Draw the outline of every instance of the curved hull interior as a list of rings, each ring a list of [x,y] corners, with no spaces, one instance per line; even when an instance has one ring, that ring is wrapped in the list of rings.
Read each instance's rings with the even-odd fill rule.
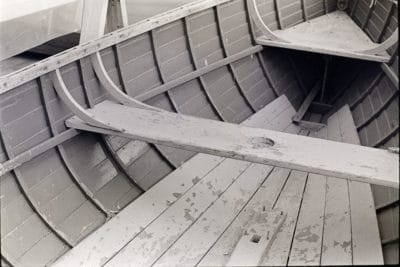
[[[2,266],[26,266],[51,264],[112,218],[146,191],[193,156],[193,152],[112,136],[99,135],[67,128],[64,121],[73,115],[56,94],[49,75],[45,74],[2,94],[0,100],[1,119],[0,162],[5,163],[31,150],[42,149],[40,154],[19,164],[1,177],[1,246]],[[282,95],[286,95],[293,107],[299,109],[312,87],[323,76],[325,60],[322,55],[256,45],[255,40],[258,30],[253,30],[245,0],[232,0],[200,11],[125,40],[100,51],[107,73],[124,92],[147,104],[170,111],[215,120],[240,123]],[[345,104],[349,105],[362,145],[380,148],[398,147],[399,132],[398,87],[393,81],[393,73],[397,75],[398,56],[396,47],[387,51],[392,55],[391,63],[385,64],[335,57],[331,60],[325,95],[321,100],[325,105],[314,104],[304,119],[309,120],[318,113],[320,122],[326,122],[327,118]],[[272,29],[287,28],[304,21],[304,10],[310,19],[336,10],[336,1],[287,1],[277,9],[274,1],[258,0],[258,7],[265,23]],[[398,190],[380,186],[372,186],[384,256],[386,263],[398,261]],[[84,57],[60,68],[62,76],[71,94],[83,107],[91,107],[110,97],[96,78],[90,57]],[[368,1],[351,0],[347,11],[373,40],[386,40],[397,27],[397,8],[384,3],[369,14],[364,14],[364,6]],[[188,80],[178,82],[183,77]]]

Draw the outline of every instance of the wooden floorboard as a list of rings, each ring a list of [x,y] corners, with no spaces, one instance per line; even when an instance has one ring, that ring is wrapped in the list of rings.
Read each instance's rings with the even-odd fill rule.
[[[246,229],[249,220],[257,215],[258,212],[264,209],[267,210],[272,210],[272,208],[286,182],[290,172],[290,170],[281,168],[274,168],[274,169],[253,197],[237,217],[227,228],[224,232],[214,243],[209,249],[205,255],[202,255],[201,261],[198,262],[198,266],[223,266],[227,263],[236,244],[243,233],[243,229]],[[183,263],[188,265],[191,263],[190,258]],[[191,246],[195,247],[198,245],[193,245]],[[198,256],[196,258],[197,261]]]
[[[372,196],[369,185],[337,178],[276,167],[199,154],[190,160],[131,204],[117,216],[72,250],[57,266],[71,266],[71,263],[97,263],[108,266],[141,266],[145,265],[166,266],[224,266],[229,263],[238,243],[243,237],[244,232],[255,219],[263,213],[270,211],[271,216],[280,211],[285,212],[285,218],[274,239],[270,241],[266,254],[261,257],[261,265],[318,265],[376,263],[382,263],[382,253]],[[280,97],[250,119],[244,124],[254,126],[262,124],[273,129],[320,138],[329,138],[342,141],[356,142],[354,133],[345,132],[352,122],[347,105],[328,119],[328,125],[317,132],[302,129],[292,123],[291,119],[295,113],[286,97]],[[316,121],[318,116],[312,116]]]

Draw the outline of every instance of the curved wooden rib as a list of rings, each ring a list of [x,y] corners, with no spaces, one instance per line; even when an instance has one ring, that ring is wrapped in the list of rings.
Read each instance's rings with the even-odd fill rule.
[[[91,56],[92,65],[97,76],[104,88],[116,101],[120,103],[131,107],[140,108],[158,111],[161,111],[161,109],[145,104],[129,96],[119,89],[119,88],[112,80],[107,73],[102,60],[100,53],[97,52]]]
[[[109,129],[117,131],[124,131],[121,129],[116,129],[109,125],[105,123],[103,123],[88,111],[81,107],[79,103],[76,101],[68,90],[64,82],[61,74],[59,69],[57,69],[51,73],[50,72],[50,77],[56,91],[58,95],[71,111],[80,118],[86,123],[96,127]]]
[[[203,76],[199,75],[201,76],[198,76],[198,80],[202,89],[214,112],[221,121],[228,121],[224,117],[222,112],[221,112],[216,104],[212,98],[208,90],[205,82]],[[188,20],[187,18],[183,18],[184,28],[186,34],[186,38],[190,59],[193,65],[195,71],[199,69],[198,65],[195,58],[193,51],[193,43],[190,34],[190,30]]]
[[[398,28],[397,28],[388,39],[387,39],[382,43],[378,44],[373,48],[365,50],[359,51],[359,52],[367,54],[374,54],[374,55],[386,52],[386,50],[394,46],[398,41]]]
[[[162,111],[162,109],[156,108],[152,106],[143,103],[131,97],[123,92],[119,88],[112,80],[106,71],[100,54],[101,53],[97,52],[91,56],[92,64],[95,72],[98,78],[105,89],[116,101],[127,106],[131,107],[147,109],[155,111]],[[169,159],[157,145],[155,145],[155,148],[167,162],[176,168],[175,164]],[[136,182],[131,179],[137,187],[144,191]],[[122,166],[120,159],[116,161]],[[107,141],[106,143],[107,147],[108,145]]]
[[[153,56],[155,64],[156,69],[159,76],[159,78],[162,84],[166,84],[166,80],[162,71],[158,52],[157,51],[157,42],[156,42],[154,30],[150,30],[152,31],[149,31],[149,36],[151,44]],[[170,93],[170,89],[165,92],[165,95],[171,104],[175,112],[180,113],[178,105],[174,99],[172,97]]]
[[[268,27],[264,22],[259,12],[256,4],[256,0],[247,0],[248,11],[250,16],[254,22],[256,26],[257,26],[264,36],[271,40],[285,42],[285,43],[289,43],[289,42],[275,35]]]
[[[227,66],[232,76],[233,80],[237,87],[240,94],[243,98],[245,102],[254,114],[256,111],[256,109],[246,94],[240,82],[239,81],[238,76],[235,70],[235,69],[231,63],[230,62]],[[228,52],[226,42],[221,24],[221,10],[220,12],[221,6],[216,6],[215,8],[216,22],[222,49],[224,57],[227,57],[229,53]]]
[[[125,165],[121,159],[117,154],[112,147],[108,136],[104,135],[101,135],[101,140],[100,142],[103,147],[104,145],[104,151],[113,163],[115,163],[116,168],[120,170],[127,178],[129,182],[137,188],[142,194],[145,190],[138,185],[131,175],[130,176]],[[94,101],[94,97],[91,92],[92,91],[88,89],[89,87],[85,85],[85,79],[84,77],[83,82],[85,90],[85,93],[89,107],[92,108],[95,106]],[[99,56],[100,62],[104,69],[104,64],[102,63],[101,56]],[[92,63],[91,65],[93,68],[93,62],[89,57],[89,61]],[[81,60],[81,68],[83,68],[83,65]],[[84,72],[82,69],[83,76],[85,76]],[[124,94],[121,96],[123,97],[126,95]],[[96,74],[98,78],[99,75]]]
[[[26,186],[22,181],[21,177],[22,175],[18,168],[12,170],[15,180],[23,196],[28,204],[41,220],[49,229],[53,233],[64,243],[71,249],[77,243],[71,240],[51,221],[45,213],[40,210],[33,198],[29,195],[28,190]],[[4,147],[4,151],[7,157],[10,159],[15,157],[13,150],[6,140],[3,135],[4,131],[2,124],[0,122],[0,138],[3,142]]]
[[[87,184],[82,183],[79,177],[68,158],[65,150],[63,145],[60,144],[56,146],[62,161],[71,177],[82,193],[88,198],[91,203],[95,206],[109,219],[112,215],[104,206],[94,195],[91,191],[86,185]],[[57,131],[54,118],[49,105],[50,99],[49,101],[48,89],[43,81],[42,76],[40,79],[42,95],[45,108],[51,132],[54,137],[61,135]]]

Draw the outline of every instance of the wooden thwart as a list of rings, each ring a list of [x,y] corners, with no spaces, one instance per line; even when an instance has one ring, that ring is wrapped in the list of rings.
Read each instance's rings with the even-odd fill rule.
[[[388,62],[390,57],[386,50],[397,43],[397,31],[386,41],[380,44],[374,43],[352,19],[344,11],[336,11],[325,15],[283,30],[277,30],[272,32],[264,25],[256,24],[260,29],[265,28],[261,37],[257,38],[257,43],[264,45],[325,54],[330,55],[380,62]],[[254,21],[260,21],[256,13],[252,10],[251,15]]]
[[[96,125],[106,125],[110,127],[99,127],[91,126],[75,116],[67,121],[67,126],[83,130],[124,137],[192,151],[276,166],[314,173],[399,188],[399,156],[395,154],[382,150],[354,145],[316,139],[261,129],[240,126],[235,124],[226,123],[166,112],[147,110],[128,107],[108,101],[104,101],[88,112],[101,123]]]

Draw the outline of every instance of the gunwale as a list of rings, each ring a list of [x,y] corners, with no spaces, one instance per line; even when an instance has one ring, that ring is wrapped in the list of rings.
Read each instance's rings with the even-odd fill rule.
[[[190,15],[233,0],[205,0],[207,1],[193,2],[165,12],[147,19],[109,33],[101,37],[69,49],[51,57],[45,59],[4,76],[0,77],[0,95],[5,93],[20,85],[30,81],[41,76],[85,57],[129,39],[157,28]]]

